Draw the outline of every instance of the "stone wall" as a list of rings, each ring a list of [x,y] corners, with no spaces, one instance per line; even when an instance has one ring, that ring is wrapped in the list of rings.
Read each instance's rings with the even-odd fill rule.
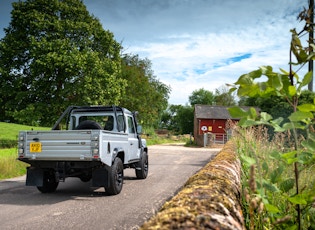
[[[240,176],[240,163],[235,152],[236,148],[230,140],[210,163],[189,179],[180,192],[169,201],[165,203],[161,210],[140,228],[143,230],[156,229],[187,229],[191,230],[198,229],[217,229],[236,230],[245,229],[240,200],[241,191]]]

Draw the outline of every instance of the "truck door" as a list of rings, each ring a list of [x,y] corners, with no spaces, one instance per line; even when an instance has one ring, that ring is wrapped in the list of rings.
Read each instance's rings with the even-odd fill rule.
[[[127,115],[127,121],[128,133],[129,151],[129,160],[132,160],[139,159],[140,155],[139,145],[136,130],[134,120],[132,116]]]

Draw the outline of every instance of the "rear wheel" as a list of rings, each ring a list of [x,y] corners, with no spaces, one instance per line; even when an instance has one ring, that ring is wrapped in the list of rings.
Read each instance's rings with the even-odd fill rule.
[[[43,186],[37,186],[37,188],[40,192],[45,193],[49,193],[53,192],[57,189],[59,182],[60,181],[56,181],[56,179],[54,171],[46,171],[44,172],[43,181]]]
[[[112,166],[109,173],[109,180],[110,184],[109,187],[105,187],[105,191],[110,195],[116,195],[120,193],[122,189],[123,183],[123,176],[124,178],[123,169],[123,164],[120,158],[118,157],[116,157]]]
[[[148,156],[146,152],[143,152],[142,156],[139,162],[137,163],[135,171],[136,173],[136,177],[139,179],[145,179],[147,177],[148,173],[148,167],[149,169],[148,160]]]

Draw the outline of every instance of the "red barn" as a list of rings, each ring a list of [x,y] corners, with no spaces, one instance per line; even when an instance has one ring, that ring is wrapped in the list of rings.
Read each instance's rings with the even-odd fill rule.
[[[202,105],[195,105],[194,112],[194,135],[195,141],[198,146],[202,146],[211,145],[212,142],[224,144],[229,138],[230,132],[230,126],[240,120],[231,117],[228,110],[228,106],[203,105]],[[246,110],[250,107],[241,107]]]

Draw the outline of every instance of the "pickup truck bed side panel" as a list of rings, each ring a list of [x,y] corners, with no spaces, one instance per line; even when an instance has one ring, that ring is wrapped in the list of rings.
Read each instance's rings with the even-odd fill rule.
[[[103,143],[100,143],[100,157],[102,162],[107,165],[110,166],[112,165],[112,162],[115,156],[112,155],[118,154],[113,152],[116,151],[123,151],[125,154],[128,149],[128,136],[126,133],[114,132],[102,131],[100,141]],[[129,159],[124,159],[125,161]]]

